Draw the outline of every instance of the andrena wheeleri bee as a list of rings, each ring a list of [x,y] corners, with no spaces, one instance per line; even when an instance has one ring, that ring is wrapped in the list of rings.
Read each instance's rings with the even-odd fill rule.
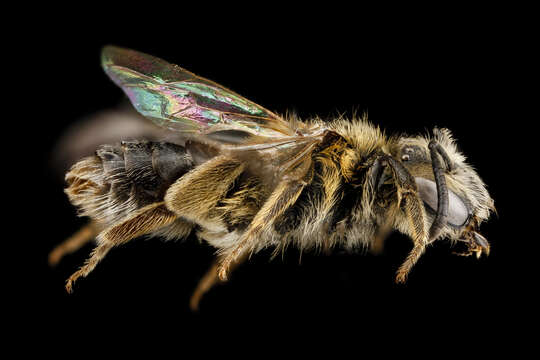
[[[91,239],[96,238],[97,245],[84,265],[67,280],[66,289],[70,293],[77,279],[88,275],[112,248],[144,235],[174,239],[185,238],[192,232],[218,250],[216,260],[193,294],[191,306],[196,308],[201,296],[220,280],[226,280],[229,272],[251,254],[270,246],[278,253],[291,245],[304,250],[326,250],[339,247],[351,250],[358,248],[378,249],[390,231],[396,230],[412,238],[413,248],[397,272],[396,281],[403,282],[428,245],[441,238],[467,243],[469,249],[464,255],[489,253],[489,243],[478,231],[479,225],[489,217],[495,206],[484,183],[458,150],[449,129],[435,129],[430,136],[388,136],[364,118],[342,119],[327,122],[317,119],[303,121],[292,115],[282,117],[217,84],[157,58],[130,50],[110,46],[103,49],[102,62],[105,72],[127,95],[136,109],[145,117],[176,135],[174,142],[133,141],[101,146],[94,155],[77,162],[66,175],[68,198],[80,211],[80,215],[90,217],[92,222],[51,252],[50,262],[55,263],[65,254],[75,250]]]

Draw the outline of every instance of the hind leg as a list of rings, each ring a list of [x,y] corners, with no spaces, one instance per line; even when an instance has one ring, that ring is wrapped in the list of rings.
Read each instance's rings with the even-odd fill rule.
[[[158,231],[181,217],[202,225],[211,224],[213,225],[214,221],[209,214],[217,205],[220,200],[243,170],[243,164],[221,157],[216,157],[201,165],[183,176],[172,185],[168,189],[163,202],[151,204],[140,209],[126,219],[106,229],[98,235],[98,245],[84,265],[67,280],[66,287],[67,292],[72,292],[73,283],[79,278],[87,276],[113,247],[127,242],[136,237]]]
[[[58,264],[63,257],[67,255],[75,252],[92,240],[97,236],[101,228],[96,222],[90,221],[62,243],[58,245],[49,253],[48,260],[50,266],[54,266]]]
[[[205,228],[214,228],[220,225],[221,221],[214,211],[229,189],[244,170],[244,166],[241,162],[223,157],[215,157],[186,174],[169,187],[164,198],[165,203],[168,209],[176,214],[193,222]]]
[[[97,247],[92,251],[91,255],[80,269],[70,276],[66,283],[66,289],[70,294],[72,291],[73,284],[79,277],[86,277],[106,255],[113,247],[123,244],[135,238],[152,232],[172,223],[177,217],[175,214],[167,210],[163,202],[148,205],[140,209],[125,220],[106,229],[97,236],[98,243]]]

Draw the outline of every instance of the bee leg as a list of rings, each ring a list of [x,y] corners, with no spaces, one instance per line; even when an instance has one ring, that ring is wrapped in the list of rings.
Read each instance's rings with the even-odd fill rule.
[[[428,234],[425,228],[424,221],[424,210],[422,200],[415,194],[410,194],[405,197],[405,212],[410,224],[410,228],[412,232],[413,248],[402,265],[400,267],[397,272],[396,278],[396,282],[401,283],[405,282],[410,271],[424,252],[425,250],[428,238]]]
[[[383,252],[386,240],[392,230],[392,219],[394,219],[395,215],[399,209],[399,206],[395,206],[386,214],[386,220],[376,231],[375,236],[370,249],[370,252],[375,255],[379,255]]]
[[[178,215],[204,227],[207,222],[213,223],[209,218],[209,213],[215,208],[234,182],[241,174],[244,170],[244,166],[241,162],[219,156],[209,160],[183,176],[170,186],[165,195],[164,201],[168,209]]]
[[[215,259],[209,269],[199,281],[190,299],[189,306],[192,311],[195,312],[199,310],[199,304],[201,299],[203,295],[209,291],[215,284],[219,282],[218,273],[219,260]]]
[[[64,256],[75,252],[96,237],[100,230],[100,228],[95,221],[90,221],[71,236],[64,241],[58,245],[49,253],[48,258],[48,262],[50,266],[56,266]]]
[[[159,202],[145,206],[126,219],[102,231],[97,237],[98,243],[85,263],[80,269],[70,276],[66,283],[66,290],[70,293],[72,292],[73,284],[79,277],[86,277],[106,255],[113,247],[123,244],[137,237],[151,232],[169,224],[175,220],[177,216],[166,208],[163,202]]]
[[[221,281],[218,275],[218,269],[221,262],[221,258],[216,258],[209,269],[205,274],[200,280],[191,297],[189,305],[191,310],[195,312],[198,311],[200,302],[204,294],[205,294],[214,286]],[[235,271],[233,270],[248,259],[247,253],[245,253],[230,265],[229,272]]]
[[[294,204],[308,182],[301,180],[285,180],[280,183],[272,193],[255,216],[246,231],[240,238],[237,246],[225,252],[223,259],[218,270],[218,275],[221,280],[226,280],[229,269],[238,258],[256,247],[256,242],[267,228],[281,215],[291,206]]]
[[[391,169],[397,187],[398,201],[398,207],[403,203],[406,216],[409,222],[413,244],[413,248],[404,262],[397,271],[396,282],[401,283],[405,282],[410,271],[424,252],[428,239],[428,231],[426,230],[424,209],[422,201],[418,195],[416,184],[414,179],[405,167],[399,162],[388,156],[384,158]]]

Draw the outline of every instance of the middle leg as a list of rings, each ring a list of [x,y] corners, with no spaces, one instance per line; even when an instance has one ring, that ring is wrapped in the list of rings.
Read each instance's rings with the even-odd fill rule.
[[[273,224],[275,220],[294,204],[307,184],[305,180],[287,180],[281,182],[272,193],[255,216],[247,229],[240,238],[237,245],[233,248],[229,249],[225,249],[223,260],[220,265],[218,271],[219,279],[226,280],[229,269],[236,260],[253,249],[256,245],[257,239],[260,239],[266,229]]]

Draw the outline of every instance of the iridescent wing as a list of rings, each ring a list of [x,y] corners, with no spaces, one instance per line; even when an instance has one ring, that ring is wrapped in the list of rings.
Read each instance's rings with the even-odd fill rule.
[[[131,50],[107,45],[102,52],[102,66],[108,75],[127,95],[138,112],[165,128],[195,135],[206,135],[217,132],[234,131],[262,137],[282,137],[295,136],[295,130],[279,116],[214,82],[198,76],[178,66],[152,56]]]
[[[110,46],[104,48],[102,55],[102,64],[105,71],[114,82],[123,89],[138,112],[163,127],[181,133],[202,148],[209,146],[220,153],[227,153],[251,163],[259,172],[276,181],[286,177],[300,178],[311,165],[311,153],[329,132],[323,127],[317,126],[307,127],[303,125],[301,129],[293,128],[291,124],[272,112],[248,100],[228,89],[214,82],[198,76],[178,66],[152,56],[127,49]]]

